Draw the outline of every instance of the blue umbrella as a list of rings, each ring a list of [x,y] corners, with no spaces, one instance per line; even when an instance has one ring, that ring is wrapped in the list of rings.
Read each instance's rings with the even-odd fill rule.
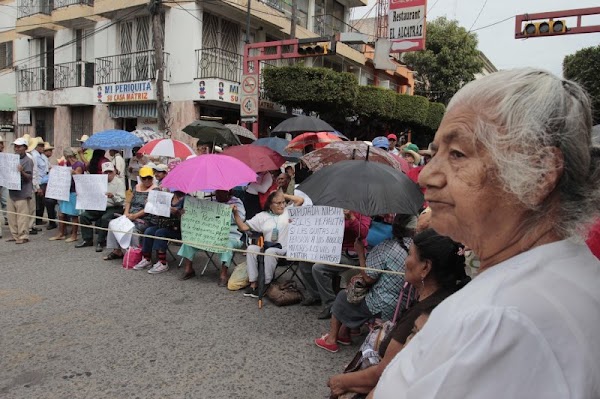
[[[303,155],[300,153],[288,153],[285,149],[289,143],[289,141],[281,138],[275,137],[269,137],[267,138],[260,138],[255,141],[250,145],[255,145],[267,147],[280,154],[289,161],[296,161]]]
[[[82,144],[82,147],[89,149],[95,149],[108,150],[113,149],[117,150],[126,149],[130,149],[143,146],[143,140],[131,133],[123,130],[110,129],[100,132],[94,134]]]

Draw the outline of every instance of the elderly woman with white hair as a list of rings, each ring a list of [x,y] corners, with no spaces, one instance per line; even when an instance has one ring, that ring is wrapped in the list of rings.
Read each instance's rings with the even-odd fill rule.
[[[480,258],[480,271],[470,284],[447,299],[434,310],[426,326],[387,367],[372,395],[376,399],[403,398],[600,398],[600,263],[578,238],[600,211],[600,149],[591,145],[592,118],[590,100],[580,86],[540,70],[520,69],[498,72],[466,85],[452,99],[433,143],[433,158],[419,176],[432,212],[431,226],[437,231],[469,246]]]

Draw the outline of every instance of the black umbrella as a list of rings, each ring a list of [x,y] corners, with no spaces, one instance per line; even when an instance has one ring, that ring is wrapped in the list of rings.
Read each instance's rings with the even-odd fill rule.
[[[224,125],[216,121],[196,120],[181,130],[193,137],[197,138],[203,142],[207,143],[211,143],[215,145],[241,145],[239,138],[228,128]]]
[[[273,129],[271,133],[273,135],[280,133],[288,133],[292,134],[296,133],[315,132],[333,132],[336,130],[326,122],[317,118],[309,116],[297,116],[288,119],[282,122]]]
[[[370,216],[391,213],[411,214],[416,215],[424,203],[424,198],[418,186],[403,173],[385,164],[360,160],[347,160],[322,168],[304,181],[298,188],[309,196],[315,205],[323,205],[352,210]]]

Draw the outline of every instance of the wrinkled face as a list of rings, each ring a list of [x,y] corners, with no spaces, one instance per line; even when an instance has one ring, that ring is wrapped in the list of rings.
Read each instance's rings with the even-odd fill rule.
[[[290,178],[287,174],[283,173],[281,175],[280,173],[276,179],[276,182],[279,188],[286,189],[290,182]]]
[[[286,203],[283,194],[279,193],[275,195],[270,205],[270,209],[274,214],[279,215],[283,213],[284,212]]]
[[[426,188],[425,197],[432,211],[431,227],[441,234],[474,248],[473,244],[493,237],[499,226],[516,226],[515,218],[523,218],[523,214],[516,206],[518,202],[515,197],[507,193],[498,179],[496,165],[487,151],[476,139],[475,132],[476,114],[471,108],[463,105],[456,105],[446,114],[437,132],[432,146],[433,157],[420,173],[419,184]]]
[[[411,244],[409,250],[409,254],[405,261],[405,279],[411,284],[416,287],[420,287],[422,279],[426,277],[424,271],[427,266],[426,261],[420,259],[419,256],[418,249],[415,244]]]

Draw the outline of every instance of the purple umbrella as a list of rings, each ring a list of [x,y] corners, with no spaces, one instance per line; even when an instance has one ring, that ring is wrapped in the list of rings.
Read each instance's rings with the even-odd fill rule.
[[[199,191],[229,190],[237,186],[246,185],[257,180],[257,174],[243,162],[227,155],[209,154],[195,157],[182,162],[173,169],[162,182],[163,187],[188,193]]]

